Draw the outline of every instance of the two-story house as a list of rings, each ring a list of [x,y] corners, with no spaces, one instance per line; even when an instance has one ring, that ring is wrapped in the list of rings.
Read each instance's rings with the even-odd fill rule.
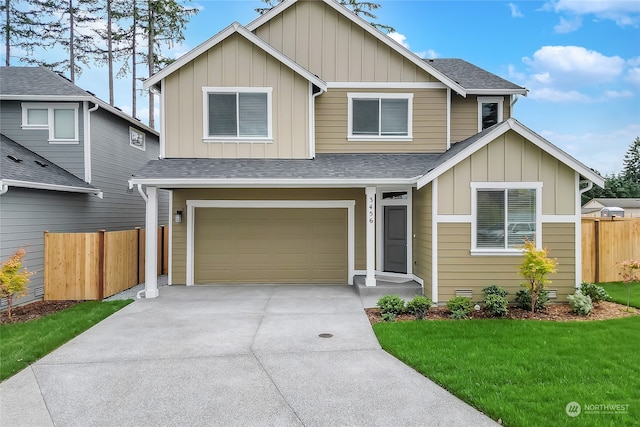
[[[424,294],[441,303],[458,294],[481,298],[481,289],[493,283],[514,292],[519,288],[518,267],[524,238],[533,239],[538,247],[547,247],[561,265],[552,285],[562,299],[580,283],[580,192],[594,183],[602,187],[604,179],[513,118],[513,104],[527,90],[460,59],[423,60],[333,0],[283,2],[246,26],[232,24],[146,81],[144,86],[161,95],[160,159],[151,161],[130,180],[131,185],[147,185],[147,227],[154,226],[156,189],[172,189],[171,210],[176,217],[170,227],[170,282],[175,284],[244,283],[353,283],[355,276],[364,275],[366,286],[376,286],[376,274],[411,279],[423,285]],[[154,283],[147,282],[146,297],[159,295]],[[149,235],[148,248],[157,244]]]
[[[44,231],[57,232],[90,232],[102,229],[110,231],[143,227],[145,223],[145,205],[138,193],[130,190],[126,182],[134,172],[159,155],[159,136],[157,132],[118,109],[113,107],[54,72],[41,67],[0,67],[0,257],[4,260],[20,247],[26,249],[25,266],[36,274],[31,277],[28,294],[19,303],[42,299],[44,292]],[[166,193],[161,198],[159,210],[162,222],[168,221]],[[61,261],[65,254],[59,254]]]

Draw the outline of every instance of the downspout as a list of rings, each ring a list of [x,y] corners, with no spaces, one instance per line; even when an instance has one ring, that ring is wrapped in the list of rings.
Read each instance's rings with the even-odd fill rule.
[[[85,182],[90,183],[92,179],[91,162],[91,123],[90,119],[91,113],[96,111],[100,106],[96,103],[91,109],[87,109],[88,105],[88,101],[85,101],[86,121],[84,129],[84,168]]]
[[[510,117],[512,117],[514,116],[513,112],[513,108],[519,99],[519,98],[518,94],[514,94],[511,96],[510,109]]]
[[[315,146],[315,99],[324,92],[319,88],[319,87],[310,82],[311,90],[312,97],[310,98],[309,119],[309,141],[310,147],[309,158],[314,159],[316,155]]]
[[[584,188],[580,189],[576,201],[576,228],[575,235],[576,233],[575,241],[576,263],[576,281],[575,285],[576,289],[580,288],[582,281],[582,268],[583,258],[581,241],[582,231],[582,225],[580,209],[582,204],[581,199],[582,195],[593,188],[593,182],[588,180],[579,180],[579,174],[576,172],[578,183],[578,189],[583,184],[588,185]],[[598,261],[596,260],[596,266]]]
[[[0,195],[1,195],[5,194],[8,190],[9,189],[8,185],[4,184],[0,181]]]
[[[142,189],[142,185],[141,184],[137,184],[137,189],[139,193],[143,199],[146,204],[148,200],[148,198],[147,196]]]

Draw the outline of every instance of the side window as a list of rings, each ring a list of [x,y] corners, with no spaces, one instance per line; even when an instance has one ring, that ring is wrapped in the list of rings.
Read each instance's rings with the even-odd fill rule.
[[[413,94],[383,94],[361,93],[348,93],[348,140],[412,140],[412,104]]]
[[[479,132],[500,122],[503,121],[503,107],[504,97],[478,97],[478,130]]]
[[[79,142],[78,129],[78,104],[68,103],[45,104],[43,103],[22,103],[22,129],[33,129],[48,130],[49,134],[48,139],[50,143],[69,144],[74,144]]]
[[[146,135],[142,132],[130,126],[129,130],[130,146],[145,151],[146,149]]]

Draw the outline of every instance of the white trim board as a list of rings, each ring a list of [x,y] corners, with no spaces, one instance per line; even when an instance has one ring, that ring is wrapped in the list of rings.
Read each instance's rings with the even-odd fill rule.
[[[348,273],[347,281],[349,285],[353,285],[353,279],[355,267],[355,200],[187,200],[186,203],[187,210],[186,215],[187,226],[186,281],[187,286],[194,286],[194,248],[195,208],[253,208],[257,209],[266,208],[277,208],[330,209],[347,209],[347,275]]]

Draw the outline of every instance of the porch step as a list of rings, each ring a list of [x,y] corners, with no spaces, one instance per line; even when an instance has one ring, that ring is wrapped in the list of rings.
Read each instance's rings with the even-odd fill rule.
[[[385,277],[376,275],[376,286],[367,287],[365,284],[365,276],[354,276],[354,288],[361,298],[365,307],[375,307],[379,298],[385,295],[390,294],[396,295],[408,301],[418,295],[423,295],[422,286],[417,282],[413,280],[401,283],[391,282],[396,278],[388,278],[385,281]]]

